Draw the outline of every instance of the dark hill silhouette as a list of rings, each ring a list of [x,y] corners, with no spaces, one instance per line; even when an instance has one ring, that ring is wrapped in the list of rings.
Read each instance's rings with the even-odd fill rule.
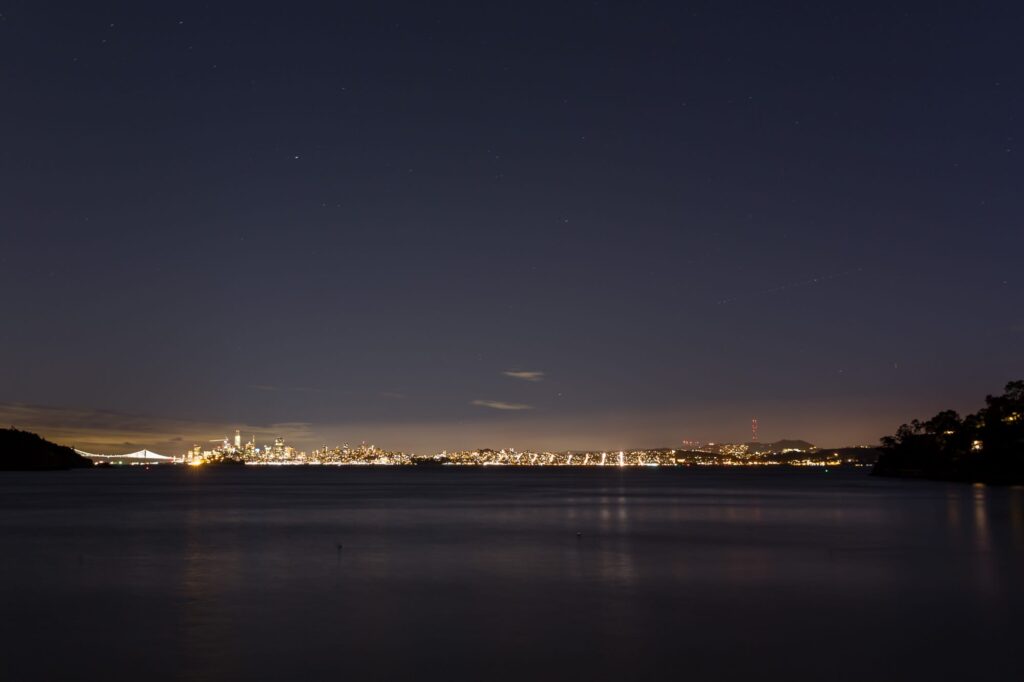
[[[50,442],[33,433],[16,429],[12,428],[0,430],[0,470],[61,470],[94,466],[90,459],[81,456],[71,448]]]
[[[1007,383],[1003,396],[987,396],[985,408],[962,419],[954,410],[946,410],[923,422],[916,420],[901,426],[895,435],[883,438],[880,457],[873,470],[874,475],[914,477],[948,480],[1008,484],[1024,483],[1024,380]]]

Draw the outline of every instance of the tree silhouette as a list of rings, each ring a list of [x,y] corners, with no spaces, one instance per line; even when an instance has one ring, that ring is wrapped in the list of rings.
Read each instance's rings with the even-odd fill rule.
[[[942,411],[924,423],[917,420],[899,427],[895,435],[881,438],[882,451],[873,473],[880,475],[901,476],[1000,483],[1024,483],[1024,381],[1011,381],[1001,396],[986,396],[986,406],[976,413],[961,418],[954,410]]]

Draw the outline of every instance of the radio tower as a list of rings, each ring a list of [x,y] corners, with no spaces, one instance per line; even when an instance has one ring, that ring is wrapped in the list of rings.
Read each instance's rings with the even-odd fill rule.
[[[751,423],[752,437],[752,442],[758,442],[758,422],[756,418],[753,418]]]

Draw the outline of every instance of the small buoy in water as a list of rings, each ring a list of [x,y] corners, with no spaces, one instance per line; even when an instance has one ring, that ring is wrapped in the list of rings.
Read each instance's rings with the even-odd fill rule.
[[[343,547],[342,543],[338,543],[337,546],[337,550],[341,551]]]
[[[582,537],[582,533],[581,532],[577,532],[576,535],[577,539],[580,539]]]

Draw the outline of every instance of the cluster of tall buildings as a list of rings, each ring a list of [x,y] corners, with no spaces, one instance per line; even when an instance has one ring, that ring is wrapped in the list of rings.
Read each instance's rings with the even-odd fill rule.
[[[255,436],[243,443],[240,430],[236,429],[233,439],[226,437],[222,440],[212,441],[218,444],[210,448],[205,448],[200,444],[194,444],[184,456],[185,463],[193,465],[230,460],[256,464],[263,463],[288,462],[298,454],[294,448],[285,445],[283,437],[275,438],[274,443],[257,446]]]
[[[285,444],[283,437],[276,437],[273,444],[257,445],[255,436],[243,443],[240,430],[236,430],[233,439],[226,437],[222,440],[211,441],[216,446],[205,448],[199,444],[193,445],[184,457],[185,463],[195,465],[207,463],[238,462],[253,465],[299,465],[303,464],[326,465],[413,465],[413,458],[405,453],[384,450],[364,443],[354,447],[347,444],[331,448],[325,445],[308,453]]]

